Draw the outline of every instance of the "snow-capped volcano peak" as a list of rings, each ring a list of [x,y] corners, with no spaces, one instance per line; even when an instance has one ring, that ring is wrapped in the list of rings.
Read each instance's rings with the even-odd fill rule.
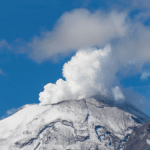
[[[47,105],[43,106],[35,104],[33,105],[25,105],[21,110],[17,112],[13,115],[5,119],[0,121],[0,149],[3,150],[52,150],[56,149],[63,150],[80,150],[95,149],[108,149],[112,150],[124,148],[124,144],[132,133],[135,128],[139,127],[143,124],[150,120],[150,118],[144,114],[133,107],[126,106],[127,110],[119,108],[120,107],[110,105],[103,102],[94,98],[87,98],[89,99],[75,100],[71,100],[63,101],[59,103],[52,105]]]

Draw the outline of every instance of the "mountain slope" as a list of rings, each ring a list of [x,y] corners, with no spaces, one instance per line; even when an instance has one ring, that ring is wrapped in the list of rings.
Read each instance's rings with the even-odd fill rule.
[[[130,135],[131,135],[135,128],[139,127],[143,124],[150,120],[150,118],[136,109],[130,108],[131,113],[115,106],[109,105],[95,98],[88,98],[90,99],[74,100],[69,100],[58,103],[58,104],[42,106],[38,105],[26,105],[19,111],[13,115],[5,119],[0,121],[0,150],[54,150],[88,150],[86,149],[95,150],[108,150],[123,149],[125,143]]]
[[[143,125],[138,128],[135,129],[132,134],[129,138],[129,140],[125,143],[124,150],[131,150],[129,149],[136,150],[150,150],[150,121],[148,122],[147,123]]]

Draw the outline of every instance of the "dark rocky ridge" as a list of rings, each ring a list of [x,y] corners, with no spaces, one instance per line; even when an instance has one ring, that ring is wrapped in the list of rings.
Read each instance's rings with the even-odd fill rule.
[[[125,142],[124,150],[150,150],[150,121],[145,124],[139,127],[140,128],[135,128],[133,132],[126,143]]]

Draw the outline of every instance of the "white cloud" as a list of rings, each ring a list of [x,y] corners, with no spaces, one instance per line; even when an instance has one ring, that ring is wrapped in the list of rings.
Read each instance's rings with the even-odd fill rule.
[[[48,32],[43,32],[41,36],[35,36],[32,41],[28,45],[31,51],[29,52],[29,56],[33,59],[38,62],[48,59],[55,55],[67,53],[75,50],[76,51],[79,49],[92,47],[95,46],[102,47],[109,43],[112,39],[121,37],[125,35],[127,29],[127,25],[125,25],[126,14],[124,13],[119,13],[115,11],[112,11],[108,13],[104,13],[100,11],[96,11],[93,13],[85,9],[76,9],[72,11],[64,13],[60,18],[52,31]]]
[[[118,59],[122,66],[134,65],[137,70],[141,71],[142,68],[140,64],[142,63],[149,62],[150,54],[149,46],[150,36],[150,28],[145,26],[137,21],[131,21],[128,17],[127,19],[126,13],[119,13],[115,11],[112,11],[108,13],[103,13],[99,11],[92,13],[85,9],[76,9],[72,11],[64,13],[60,18],[52,31],[48,32],[43,32],[41,36],[35,36],[32,41],[28,45],[30,50],[28,50],[29,57],[33,59],[38,62],[42,62],[43,61],[54,57],[58,54],[66,54],[72,51],[76,51],[79,49],[87,49],[95,46],[99,48],[103,47],[110,42],[113,48],[113,53],[115,53],[115,58]],[[117,40],[114,42],[115,38]]]
[[[142,71],[143,64],[148,63],[150,63],[150,42],[149,44],[150,38],[150,28],[143,25],[139,23],[132,23],[131,25],[130,23],[130,28],[128,28],[128,30],[125,36],[119,39],[120,40],[116,43],[118,44],[113,44],[112,46],[114,50],[115,57],[119,60],[119,62],[123,69],[121,70],[125,70],[125,71],[128,75],[131,71],[137,73],[141,73]],[[132,65],[132,69],[130,68]]]
[[[144,71],[141,76],[140,79],[144,80],[145,79],[149,77],[150,76],[150,72]]]

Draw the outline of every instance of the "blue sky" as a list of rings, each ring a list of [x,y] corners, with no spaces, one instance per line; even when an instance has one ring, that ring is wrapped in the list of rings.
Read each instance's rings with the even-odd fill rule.
[[[114,53],[119,56],[118,59],[124,66],[117,73],[121,87],[132,89],[132,92],[136,92],[142,95],[146,104],[142,109],[146,114],[150,116],[150,108],[149,110],[150,102],[150,65],[149,42],[150,38],[148,37],[150,29],[150,3],[148,0],[142,1],[138,0],[124,1],[118,0],[114,1],[108,0],[104,1],[100,0],[54,0],[18,0],[12,1],[10,0],[0,1],[0,70],[0,116],[5,116],[7,111],[14,108],[18,108],[29,103],[39,103],[39,94],[47,83],[55,83],[59,78],[63,78],[62,71],[63,64],[71,59],[71,58],[80,47],[82,48],[86,46],[78,43],[77,41],[77,45],[70,47],[69,43],[65,45],[62,44],[61,47],[54,47],[54,52],[52,52],[51,47],[49,47],[48,42],[52,42],[60,39],[56,36],[61,34],[68,40],[66,33],[66,30],[70,32],[68,24],[70,23],[64,21],[66,16],[65,12],[68,12],[68,16],[74,14],[79,13],[82,21],[86,15],[80,11],[83,8],[91,14],[98,10],[101,11],[102,19],[109,22],[109,17],[106,15],[113,11],[117,12],[114,16],[120,16],[120,20],[123,18],[127,27],[126,31],[115,29],[115,35],[110,35],[112,38],[106,37],[104,38],[109,39],[102,42],[102,37],[98,42],[101,44],[94,42],[87,46],[102,48],[107,44],[111,44],[113,49],[120,49],[120,54],[114,50]],[[125,61],[131,61],[131,66],[125,65]],[[119,58],[123,53],[124,57]],[[92,39],[86,39],[91,41],[94,37],[91,37]],[[132,60],[128,57],[132,55]],[[69,20],[72,16],[66,18]],[[71,12],[78,9],[79,11]],[[125,13],[126,17],[122,17]],[[64,24],[64,28],[60,26]],[[40,46],[40,50],[36,51]],[[79,21],[76,21],[78,26]],[[54,36],[54,39],[50,36]],[[41,42],[41,45],[37,45]],[[140,64],[143,67],[139,67]],[[63,19],[62,15],[65,16]],[[109,35],[111,31],[107,34]]]

